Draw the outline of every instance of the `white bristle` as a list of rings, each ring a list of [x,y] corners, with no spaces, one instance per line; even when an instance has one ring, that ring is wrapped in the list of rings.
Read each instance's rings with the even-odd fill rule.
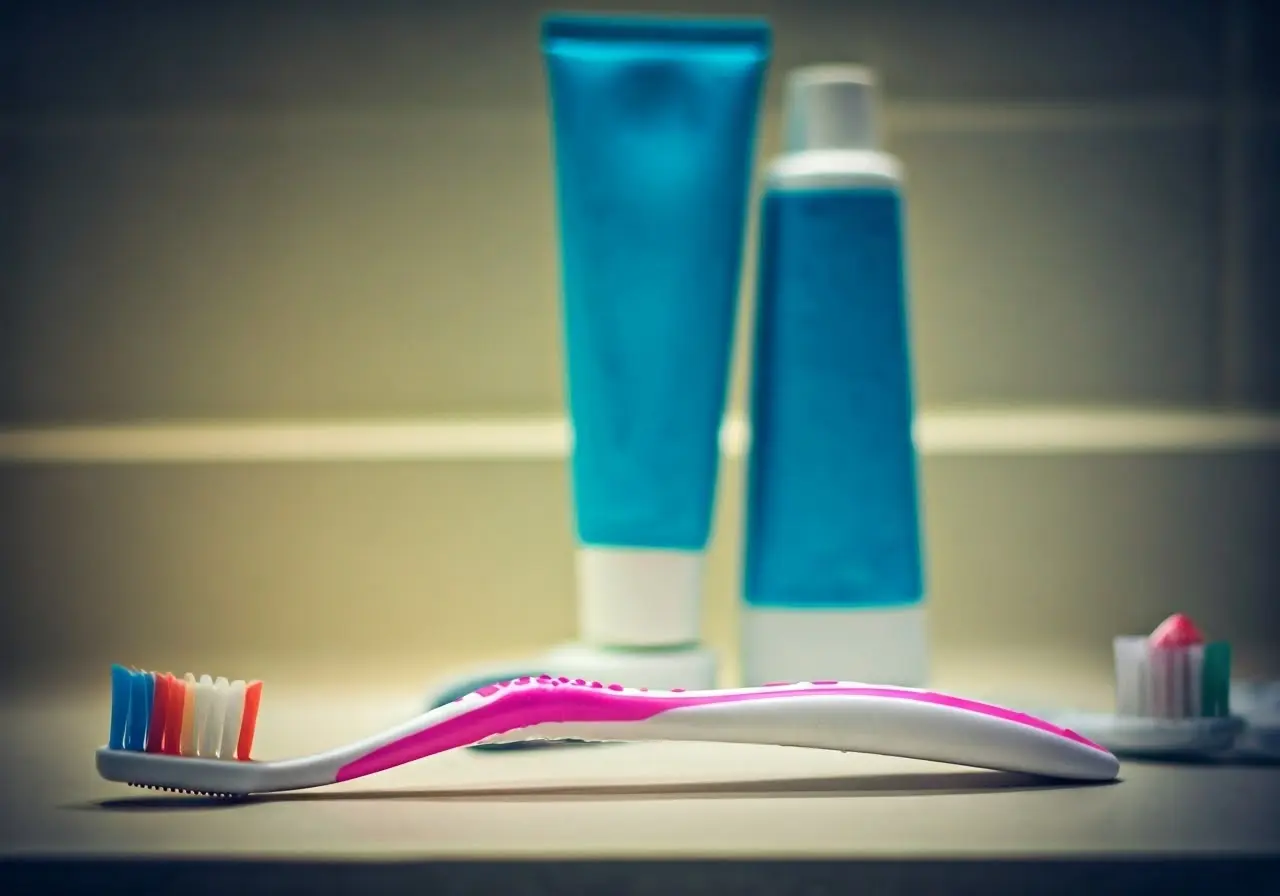
[[[201,737],[202,744],[206,744],[208,748],[202,747],[201,755],[207,758],[217,758],[221,745],[228,697],[229,683],[225,677],[219,677],[214,681],[211,705],[207,721],[207,727]]]
[[[246,689],[246,683],[242,680],[236,680],[229,685],[219,757],[223,759],[234,759],[243,713]]]
[[[1182,657],[1178,651],[1148,649],[1147,661],[1150,672],[1149,698],[1145,715],[1158,718],[1177,718],[1182,688]]]
[[[1136,716],[1145,715],[1147,702],[1146,692],[1148,676],[1146,646],[1146,639],[1139,637],[1119,637],[1114,640],[1114,658],[1117,689],[1116,693],[1117,713],[1121,715]]]
[[[1201,644],[1188,649],[1188,673],[1189,677],[1188,694],[1188,716],[1200,716],[1204,714],[1204,703],[1202,687],[1204,648]]]
[[[196,679],[192,673],[185,673],[184,680],[186,687],[180,745],[180,753],[184,756],[197,756],[195,693],[196,689]]]
[[[204,757],[210,757],[215,745],[209,741],[208,736],[211,727],[209,723],[214,700],[214,689],[212,677],[206,674],[200,677],[197,687],[196,698],[196,736],[198,755]]]

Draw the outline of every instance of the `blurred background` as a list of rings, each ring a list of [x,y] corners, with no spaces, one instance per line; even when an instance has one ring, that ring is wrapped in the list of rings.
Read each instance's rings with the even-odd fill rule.
[[[0,662],[7,683],[100,680],[109,661],[250,677],[306,669],[413,677],[573,637],[575,628],[570,498],[563,453],[563,391],[551,159],[536,2],[85,2],[18,0],[0,6]],[[758,160],[777,153],[781,75],[797,64],[850,60],[877,68],[887,103],[888,144],[908,168],[910,273],[934,635],[941,657],[1009,647],[1106,655],[1112,633],[1146,631],[1178,609],[1262,664],[1280,643],[1280,353],[1280,5],[1262,0],[941,0],[589,4],[590,9],[768,15],[776,33]],[[705,614],[708,640],[733,658],[742,472],[739,450],[726,456]],[[752,282],[749,252],[732,406],[742,409]]]

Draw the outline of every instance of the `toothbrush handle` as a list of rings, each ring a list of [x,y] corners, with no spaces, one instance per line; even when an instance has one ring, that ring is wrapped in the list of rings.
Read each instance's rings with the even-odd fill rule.
[[[476,743],[544,739],[619,741],[664,740],[780,745],[883,754],[1067,778],[1108,780],[1119,771],[1114,755],[1078,735],[1035,718],[1000,707],[933,692],[841,682],[815,682],[781,686],[689,692],[654,692],[546,677],[487,687],[454,704],[436,709],[420,719],[347,755],[335,779],[348,780],[451,749]]]
[[[1058,777],[1110,779],[1118,772],[1118,763],[1110,753],[1080,736],[1036,718],[1000,707],[933,692],[835,682],[659,697],[670,707],[641,720],[547,725],[547,733],[583,739],[692,741],[789,746],[887,755]]]
[[[1115,779],[1120,767],[1114,755],[1074,733],[1008,709],[932,692],[837,682],[813,682],[769,688],[689,692],[652,692],[566,679],[524,679],[486,687],[366,740],[320,754],[295,759],[259,762],[168,756],[106,746],[97,752],[98,773],[110,780],[210,793],[242,794],[305,788],[358,778],[448,750],[481,742],[530,739],[657,740],[768,744],[884,754],[1068,779],[1104,781]]]

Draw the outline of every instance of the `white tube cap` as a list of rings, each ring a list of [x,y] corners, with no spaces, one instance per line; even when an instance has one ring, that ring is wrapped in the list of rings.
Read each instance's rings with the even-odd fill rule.
[[[741,666],[743,686],[753,686],[782,681],[836,680],[909,687],[925,687],[929,676],[927,618],[923,604],[900,608],[817,610],[744,606],[742,610]]]
[[[663,647],[695,644],[701,640],[701,597],[705,559],[703,552],[587,546],[577,550],[577,563],[580,637],[587,643],[609,647]]]
[[[788,74],[785,91],[784,134],[784,151],[789,153],[813,150],[874,150],[879,148],[879,125],[875,94],[876,82],[874,72],[862,66],[824,65],[797,69]]]

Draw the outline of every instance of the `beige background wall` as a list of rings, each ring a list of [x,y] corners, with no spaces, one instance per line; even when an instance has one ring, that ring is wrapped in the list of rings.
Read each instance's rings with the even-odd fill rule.
[[[490,419],[561,414],[563,400],[548,129],[534,3],[530,2],[14,3],[0,17],[0,437],[58,425],[212,423],[235,435],[246,422]],[[1270,411],[1280,400],[1275,324],[1280,317],[1280,77],[1277,9],[1263,0],[745,2],[596,4],[592,7],[766,13],[775,25],[776,53],[763,120],[761,162],[777,150],[780,74],[798,63],[850,60],[876,66],[886,87],[890,146],[909,169],[912,311],[923,414],[1051,406]],[[297,661],[392,667],[406,674],[571,636],[574,624],[567,482],[561,458],[76,463],[5,459],[0,451],[0,666],[12,682],[43,674],[97,675],[107,661],[236,670]],[[937,637],[945,649],[1011,643],[1099,648],[1115,630],[1145,630],[1173,609],[1192,609],[1214,633],[1266,649],[1280,642],[1280,443],[1270,447],[990,454],[941,450],[925,458],[926,518]],[[726,464],[707,610],[708,638],[732,651],[741,464]],[[748,357],[739,351],[733,406],[740,408]]]

